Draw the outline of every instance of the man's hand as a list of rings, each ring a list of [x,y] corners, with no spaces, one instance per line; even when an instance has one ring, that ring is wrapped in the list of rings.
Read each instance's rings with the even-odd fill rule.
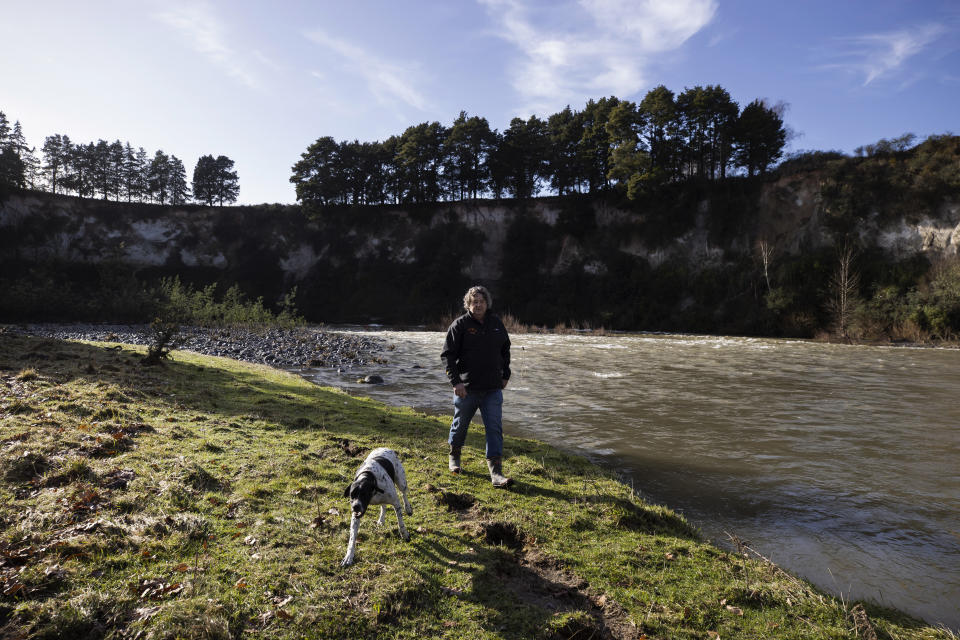
[[[456,385],[455,384],[454,389],[455,395],[460,398],[464,398],[468,395],[464,384],[460,383]]]
[[[507,387],[508,383],[508,379],[502,379],[502,389],[504,389]]]

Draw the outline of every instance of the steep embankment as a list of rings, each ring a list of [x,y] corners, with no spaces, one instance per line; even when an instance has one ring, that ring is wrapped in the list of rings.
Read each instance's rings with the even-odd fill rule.
[[[582,322],[616,328],[776,333],[793,331],[768,311],[757,245],[763,241],[780,272],[779,279],[811,326],[817,325],[817,288],[825,289],[829,268],[826,263],[837,235],[835,219],[822,205],[820,173],[808,172],[764,182],[733,179],[721,185],[676,185],[633,203],[583,197],[547,198],[523,202],[487,201],[330,209],[309,218],[296,206],[227,207],[133,205],[26,192],[10,195],[0,206],[0,262],[6,302],[0,311],[5,319],[121,319],[114,299],[84,305],[91,289],[125,290],[135,277],[142,282],[174,274],[196,285],[238,283],[250,297],[263,296],[269,305],[295,285],[298,309],[314,322],[375,321],[393,323],[432,321],[453,308],[467,285],[479,281],[495,287],[499,307],[533,323]],[[946,202],[913,215],[895,217],[867,214],[856,225],[853,237],[862,249],[891,262],[956,254],[960,239],[960,204]],[[99,311],[108,317],[89,318]]]
[[[142,367],[142,349],[19,336],[0,331],[0,635],[7,637],[75,637],[232,638],[251,633],[273,638],[571,638],[705,638],[709,637],[860,638],[874,632],[907,639],[951,637],[892,612],[870,607],[848,607],[758,558],[723,551],[703,542],[684,520],[666,509],[643,504],[628,488],[591,465],[532,441],[507,438],[508,470],[518,482],[512,491],[493,490],[483,469],[482,440],[477,432],[468,439],[463,476],[445,472],[446,421],[316,387],[296,376],[261,366],[177,351],[164,367]],[[400,541],[392,512],[379,528],[373,510],[362,519],[355,567],[341,569],[349,525],[348,504],[341,494],[368,450],[388,445],[402,454],[415,513],[406,519],[410,543]]]

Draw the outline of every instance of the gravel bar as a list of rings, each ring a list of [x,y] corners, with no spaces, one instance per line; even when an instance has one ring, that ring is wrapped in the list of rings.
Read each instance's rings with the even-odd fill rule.
[[[328,367],[342,369],[368,365],[385,346],[384,340],[378,338],[313,328],[280,329],[276,328],[252,329],[226,328],[181,327],[175,348],[208,355],[219,356],[287,369]],[[27,335],[69,340],[80,340],[145,345],[152,344],[152,332],[149,325],[53,324],[27,324],[23,325],[8,325],[7,330]]]

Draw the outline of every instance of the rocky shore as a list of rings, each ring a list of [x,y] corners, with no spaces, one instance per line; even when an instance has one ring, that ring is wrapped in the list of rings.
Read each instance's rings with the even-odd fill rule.
[[[291,329],[265,328],[261,329],[181,327],[175,348],[204,354],[269,365],[279,368],[316,368],[327,367],[341,369],[360,367],[377,361],[377,355],[385,346],[383,341],[377,338],[313,328],[299,328]],[[117,342],[140,345],[152,344],[153,335],[149,325],[49,324],[8,325],[5,330],[22,334],[60,339]]]

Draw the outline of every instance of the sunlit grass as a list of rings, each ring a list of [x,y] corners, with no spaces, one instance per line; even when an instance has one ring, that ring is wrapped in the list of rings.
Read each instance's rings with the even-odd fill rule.
[[[585,461],[533,441],[507,438],[507,471],[519,481],[513,491],[493,490],[485,472],[480,435],[470,434],[461,477],[446,474],[446,420],[321,388],[279,370],[178,351],[161,367],[142,367],[142,349],[0,335],[0,630],[29,637],[227,638],[244,636],[278,638],[588,638],[856,638],[850,603],[838,602],[760,558],[724,551],[702,541],[690,525],[668,509],[642,504],[631,489]],[[386,445],[401,453],[411,487],[410,543],[401,541],[392,512],[381,529],[370,512],[361,524],[356,565],[342,570],[350,513],[342,492],[368,450]],[[868,606],[865,613],[881,638],[951,638],[894,612]]]

